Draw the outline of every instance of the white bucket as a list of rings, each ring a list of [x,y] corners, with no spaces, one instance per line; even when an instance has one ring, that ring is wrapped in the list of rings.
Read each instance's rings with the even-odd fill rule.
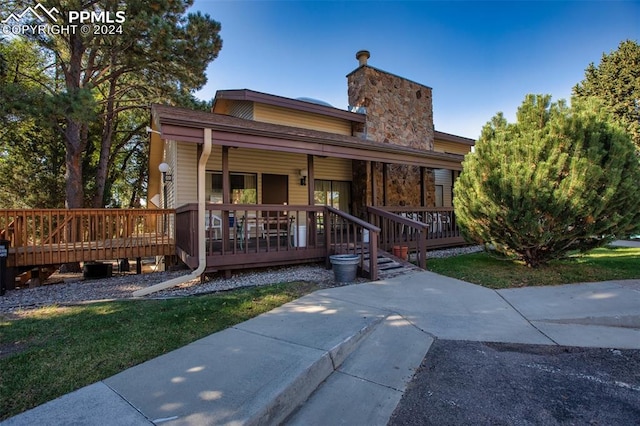
[[[297,247],[306,247],[306,243],[307,229],[306,225],[298,225],[296,228],[296,232],[294,235],[294,246]]]

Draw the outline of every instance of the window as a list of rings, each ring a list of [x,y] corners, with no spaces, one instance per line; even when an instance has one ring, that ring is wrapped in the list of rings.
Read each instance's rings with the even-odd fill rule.
[[[444,203],[443,195],[444,193],[444,186],[442,185],[435,185],[435,207],[443,207]]]
[[[327,205],[348,213],[350,211],[351,197],[351,182],[323,180],[315,180],[314,205]]]
[[[230,173],[230,199],[232,204],[257,204],[257,174],[245,173]],[[210,172],[211,180],[211,192],[209,198],[210,201],[216,203],[223,203],[222,182],[222,172]]]

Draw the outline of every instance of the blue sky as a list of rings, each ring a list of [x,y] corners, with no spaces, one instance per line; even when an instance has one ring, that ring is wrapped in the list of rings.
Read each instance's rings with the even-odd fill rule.
[[[346,75],[357,67],[355,52],[364,49],[371,51],[370,65],[433,88],[434,123],[437,130],[477,139],[483,125],[500,110],[512,121],[517,108],[528,93],[551,94],[555,100],[570,97],[572,87],[584,78],[584,69],[592,62],[598,64],[603,54],[616,50],[621,41],[628,39],[640,42],[640,1],[520,1],[516,2],[454,1],[298,1],[196,0],[192,9],[208,14],[222,25],[223,47],[218,57],[207,69],[208,84],[195,94],[202,99],[212,99],[216,90],[245,88],[292,98],[309,97],[320,99],[344,110],[348,104]]]

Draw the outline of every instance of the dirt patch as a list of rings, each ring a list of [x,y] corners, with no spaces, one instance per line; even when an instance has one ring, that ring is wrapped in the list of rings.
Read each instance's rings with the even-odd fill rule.
[[[16,355],[26,350],[30,347],[29,343],[25,341],[17,341],[19,342],[0,343],[0,360],[11,356]]]

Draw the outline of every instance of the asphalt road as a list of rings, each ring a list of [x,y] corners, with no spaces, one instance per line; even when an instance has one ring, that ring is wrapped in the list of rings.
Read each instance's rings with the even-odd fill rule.
[[[640,425],[640,350],[599,349],[551,346],[437,340],[430,349],[389,421],[389,425],[623,425]]]

